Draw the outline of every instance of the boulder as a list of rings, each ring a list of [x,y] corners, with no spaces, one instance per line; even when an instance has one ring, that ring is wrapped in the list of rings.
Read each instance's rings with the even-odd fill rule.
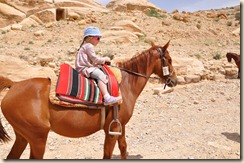
[[[0,74],[9,78],[15,81],[27,79],[35,77],[48,77],[52,79],[56,79],[57,78],[56,75],[52,69],[48,67],[34,66],[28,65],[28,63],[27,62],[22,60],[19,58],[8,56],[0,56]],[[13,63],[14,61],[14,65]]]
[[[125,30],[113,31],[115,30],[107,30],[109,31],[105,31],[102,35],[103,35],[103,39],[102,40],[103,42],[116,43],[123,43],[136,42],[138,40],[138,36],[132,32]]]
[[[105,7],[98,3],[93,0],[68,0],[70,1],[64,0],[55,0],[54,2],[56,7],[76,7],[91,8],[105,8]]]
[[[176,71],[177,75],[198,75],[202,74],[204,70],[204,66],[202,62],[197,59],[193,58],[189,58],[179,57],[174,59],[174,67]]]
[[[21,30],[22,29],[22,25],[18,24],[13,24],[11,27],[12,30]]]
[[[38,18],[44,23],[46,23],[56,21],[56,10],[54,9],[46,9],[48,10],[44,10],[36,13],[34,15]]]
[[[19,10],[15,9],[15,8],[3,3],[0,3],[0,13],[5,16],[6,16],[10,19],[15,19],[16,21],[20,21],[24,19],[26,16],[27,15]]]
[[[29,17],[25,19],[18,24],[22,25],[23,28],[34,26],[40,25],[39,24],[39,23],[35,21],[35,20],[30,17]]]
[[[144,11],[149,9],[147,8],[151,9],[154,9],[158,11],[161,11],[161,9],[146,0],[112,0],[112,1],[108,3],[106,7],[112,10],[119,11],[131,11],[135,10]]]
[[[117,22],[116,21],[115,25],[117,28],[118,29],[122,29],[127,30],[131,32],[135,32],[144,33],[142,29],[140,27],[130,20],[122,20]],[[111,27],[114,28],[116,27]]]

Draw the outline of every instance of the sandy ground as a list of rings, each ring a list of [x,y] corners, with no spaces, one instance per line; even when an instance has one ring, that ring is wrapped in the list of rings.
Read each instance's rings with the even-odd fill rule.
[[[127,125],[126,135],[128,147],[128,159],[240,159],[241,155],[240,146],[240,80],[236,79],[228,79],[214,82],[208,81],[204,81],[194,84],[175,87],[173,92],[166,94],[153,95],[153,92],[149,86],[145,88],[141,95],[138,99],[135,108],[133,116]],[[55,133],[50,132],[46,148],[45,159],[99,159],[103,157],[103,148],[104,134],[102,130],[94,134],[84,138],[79,138],[73,139],[60,136]],[[1,144],[0,158],[5,158],[10,150],[13,140],[7,144]],[[2,118],[3,124],[10,135],[14,138],[10,125]],[[113,155],[113,159],[119,158],[119,151],[116,145]],[[28,146],[22,157],[24,159],[29,157],[29,148]]]

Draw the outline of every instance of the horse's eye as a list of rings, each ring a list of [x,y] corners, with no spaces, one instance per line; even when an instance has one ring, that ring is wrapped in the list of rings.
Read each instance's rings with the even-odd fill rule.
[[[172,59],[168,59],[169,64],[172,64]]]

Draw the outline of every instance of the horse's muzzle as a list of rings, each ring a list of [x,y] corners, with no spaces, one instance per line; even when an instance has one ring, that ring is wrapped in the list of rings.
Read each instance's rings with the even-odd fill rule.
[[[170,87],[173,87],[177,85],[177,79],[173,79],[172,77],[168,77],[165,82],[165,86],[166,85]]]

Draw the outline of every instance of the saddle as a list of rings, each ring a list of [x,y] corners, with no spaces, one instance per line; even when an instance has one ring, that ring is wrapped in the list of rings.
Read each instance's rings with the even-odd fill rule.
[[[80,107],[90,109],[101,109],[101,129],[103,129],[105,123],[106,111],[105,107],[102,100],[103,98],[102,94],[99,89],[97,85],[95,80],[87,78],[80,74],[68,64],[61,64],[59,74],[57,82],[53,81],[52,80],[50,93],[49,98],[51,103],[56,105],[60,105],[66,107]],[[107,65],[103,65],[102,69],[108,77],[108,85],[107,83],[109,93],[113,96],[119,96],[120,93],[119,88],[119,84],[121,81],[121,74],[120,70],[116,68],[108,67]],[[110,123],[108,131],[110,135],[122,135],[122,127],[120,122],[118,118],[118,112],[119,106],[122,102],[122,100],[113,106],[113,119]],[[119,125],[120,130],[115,132],[111,130],[111,124]]]
[[[87,78],[78,72],[68,64],[61,64],[60,66],[60,70],[57,82],[55,88],[53,88],[53,83],[52,85],[50,97],[51,102],[57,105],[61,105],[67,107],[79,107],[96,108],[103,107],[103,96],[99,89],[97,85],[96,80],[89,78]],[[111,95],[116,97],[120,95],[119,88],[119,83],[122,79],[119,79],[121,75],[118,70],[114,70],[116,77],[114,74],[111,67],[111,69],[107,65],[103,65],[102,70],[108,77],[109,81],[107,85],[108,87],[108,91]],[[118,103],[120,104],[123,102],[121,101]]]

